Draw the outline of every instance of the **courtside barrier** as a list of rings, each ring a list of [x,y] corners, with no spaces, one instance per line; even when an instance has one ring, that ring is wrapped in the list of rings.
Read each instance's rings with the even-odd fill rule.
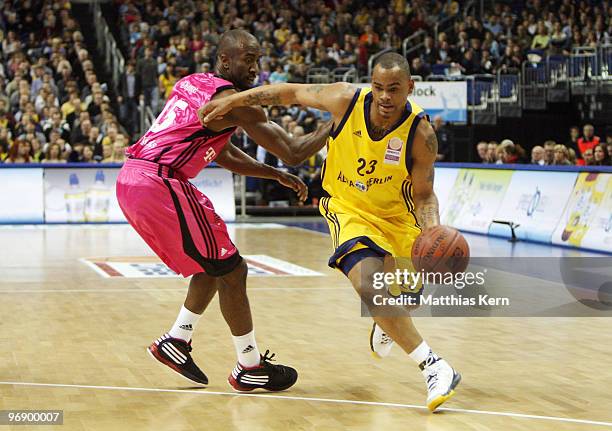
[[[436,163],[435,190],[440,203],[441,222],[464,231],[511,238],[510,224],[517,225],[515,232],[518,239],[612,253],[612,168],[599,166],[581,167],[572,166],[496,165],[465,163]],[[126,222],[115,198],[115,182],[121,164],[2,164],[0,168],[0,184],[4,185],[3,198],[0,202],[0,224],[26,223],[101,223]],[[192,182],[215,203],[215,208],[225,221],[235,221],[235,200],[232,174],[223,169],[207,168]]]
[[[111,223],[126,222],[115,196],[115,183],[122,164],[103,164],[66,163],[62,164],[0,164],[0,182],[3,186],[3,198],[0,202],[0,224],[28,223]],[[190,181],[214,202],[217,213],[226,221],[235,221],[235,207],[233,177],[229,171],[213,167],[204,170],[195,178]]]

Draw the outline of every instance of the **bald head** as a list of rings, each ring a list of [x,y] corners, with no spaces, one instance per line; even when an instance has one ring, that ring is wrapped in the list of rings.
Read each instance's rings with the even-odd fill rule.
[[[217,57],[221,59],[221,55],[227,55],[231,56],[236,54],[237,51],[243,50],[250,46],[255,47],[259,47],[259,43],[255,36],[245,30],[239,29],[234,29],[228,31],[223,34],[219,41],[217,49]]]
[[[217,54],[216,73],[220,76],[234,84],[238,89],[243,90],[251,87],[259,72],[258,62],[261,55],[261,48],[257,39],[251,34],[244,30],[236,29],[225,32],[218,43]]]

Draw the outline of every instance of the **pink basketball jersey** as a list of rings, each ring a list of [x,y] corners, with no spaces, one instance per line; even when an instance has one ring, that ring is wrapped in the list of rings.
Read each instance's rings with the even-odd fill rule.
[[[188,178],[193,178],[206,166],[214,160],[226,144],[236,128],[231,128],[215,132],[201,126],[197,113],[198,109],[212,98],[215,94],[234,87],[231,83],[210,73],[197,73],[185,77],[177,81],[162,111],[148,131],[143,135],[137,143],[127,149],[128,157],[152,161],[172,168]]]

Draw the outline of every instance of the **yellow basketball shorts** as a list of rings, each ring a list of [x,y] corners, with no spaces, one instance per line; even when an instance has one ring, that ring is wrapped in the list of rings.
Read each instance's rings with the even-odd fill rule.
[[[337,199],[326,197],[319,202],[319,210],[328,223],[333,245],[334,251],[328,263],[331,268],[339,268],[340,261],[351,252],[366,248],[370,249],[382,255],[389,255],[395,258],[395,268],[414,270],[410,259],[412,245],[421,231],[409,214],[388,218],[380,218],[366,211],[358,211],[348,206]],[[390,292],[394,293],[395,288],[390,288]]]

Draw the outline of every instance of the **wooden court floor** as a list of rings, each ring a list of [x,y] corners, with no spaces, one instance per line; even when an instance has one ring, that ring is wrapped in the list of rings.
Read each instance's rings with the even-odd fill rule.
[[[1,429],[102,430],[444,430],[612,430],[612,366],[612,321],[599,318],[419,318],[417,324],[430,345],[464,375],[456,395],[441,413],[431,415],[425,408],[425,386],[417,367],[397,347],[385,361],[370,357],[368,338],[371,320],[361,317],[358,299],[343,277],[325,267],[331,244],[326,235],[295,228],[244,228],[239,225],[230,227],[242,254],[268,255],[324,274],[316,277],[253,277],[248,281],[259,349],[275,351],[280,362],[295,366],[300,374],[298,384],[283,394],[234,394],[225,381],[235,361],[231,339],[215,300],[200,322],[194,338],[194,357],[212,381],[207,389],[192,389],[187,382],[152,361],[145,351],[147,345],[170,327],[184,298],[186,281],[176,278],[105,278],[78,259],[151,255],[150,251],[127,225],[97,227],[0,228],[0,409],[63,409],[65,425],[57,427],[5,427]]]

